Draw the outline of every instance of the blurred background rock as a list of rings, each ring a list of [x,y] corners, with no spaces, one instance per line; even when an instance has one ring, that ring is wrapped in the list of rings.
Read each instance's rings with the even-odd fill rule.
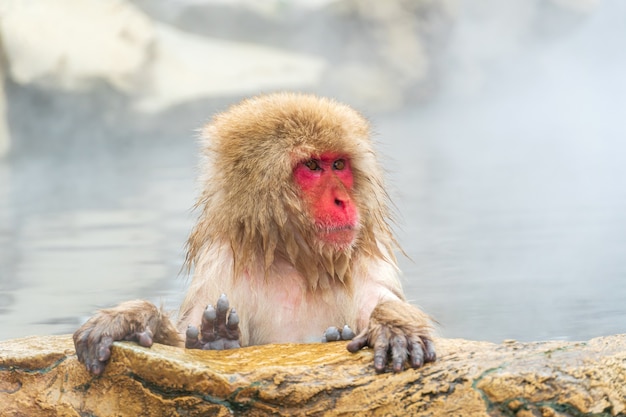
[[[0,143],[4,154],[12,145],[17,152],[28,143],[34,129],[52,122],[59,129],[65,126],[62,137],[84,137],[79,126],[70,120],[86,120],[104,125],[107,138],[115,135],[110,131],[149,125],[175,133],[182,114],[197,111],[204,113],[216,103],[231,102],[233,98],[276,89],[298,89],[332,96],[364,109],[387,111],[432,99],[439,91],[447,69],[442,63],[448,58],[450,48],[474,50],[473,45],[449,41],[463,7],[458,0],[393,0],[384,2],[373,0],[215,0],[211,1],[185,0],[107,0],[1,0],[0,6],[4,108]],[[500,5],[496,1],[473,1],[471,13],[484,16],[485,25],[501,25],[511,34],[511,25],[516,32],[515,37],[504,36],[499,44],[486,51],[484,59],[512,52],[519,37],[548,34],[555,37],[575,25],[594,9],[593,0],[538,0]],[[457,72],[473,71],[475,79],[484,75],[469,62],[458,62]],[[504,10],[494,22],[488,18],[498,8]],[[30,114],[26,121],[20,116],[25,112]]]
[[[402,260],[408,294],[445,324],[445,335],[478,338],[574,338],[618,332],[626,312],[619,280],[626,278],[624,262],[625,196],[619,189],[623,129],[618,110],[624,103],[623,16],[626,11],[619,1],[571,0],[263,0],[0,0],[0,153],[5,157],[0,163],[0,338],[38,333],[70,332],[91,310],[133,297],[146,297],[175,307],[184,282],[176,280],[183,257],[183,243],[195,216],[188,211],[195,197],[196,131],[214,113],[246,96],[277,90],[299,90],[330,96],[353,105],[372,120],[400,214],[399,236],[411,260]]]

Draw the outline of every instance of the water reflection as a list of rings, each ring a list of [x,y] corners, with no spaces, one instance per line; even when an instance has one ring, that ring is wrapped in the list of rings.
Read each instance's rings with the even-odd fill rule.
[[[193,198],[194,158],[190,139],[188,149],[147,148],[141,154],[100,149],[100,156],[43,157],[37,160],[22,160],[3,165],[1,177],[6,195],[0,202],[3,224],[0,235],[2,239],[0,303],[0,338],[68,332],[77,326],[82,317],[98,306],[106,306],[132,297],[149,297],[156,301],[163,296],[165,302],[175,304],[176,300],[164,296],[181,284],[176,280],[183,257],[183,243],[192,218],[188,209]]]
[[[507,338],[536,339],[559,338],[578,339],[624,331],[626,286],[622,284],[626,276],[626,194],[623,187],[626,169],[622,163],[626,154],[623,126],[611,133],[600,147],[595,137],[582,133],[575,122],[568,128],[536,124],[536,128],[526,127],[523,135],[514,135],[515,116],[497,119],[509,125],[505,132],[495,127],[489,109],[453,111],[446,106],[446,114],[455,120],[454,130],[442,125],[437,113],[419,112],[410,117],[384,124],[383,130],[395,132],[390,152],[397,156],[398,166],[410,168],[395,175],[406,188],[399,192],[404,221],[403,241],[414,262],[403,262],[410,294],[443,323],[445,335],[496,340]],[[411,138],[407,132],[419,131],[415,127],[420,125],[422,134]],[[526,108],[525,121],[534,116],[534,111]],[[465,131],[465,138],[457,135],[459,129]],[[405,151],[412,138],[411,152]]]

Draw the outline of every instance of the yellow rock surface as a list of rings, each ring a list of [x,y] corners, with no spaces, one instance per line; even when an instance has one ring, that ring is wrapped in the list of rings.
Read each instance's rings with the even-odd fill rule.
[[[149,349],[128,342],[116,343],[110,363],[102,377],[91,377],[77,360],[70,336],[33,337],[0,342],[0,416],[223,416],[300,415],[497,416],[626,416],[626,335],[616,335],[583,342],[492,343],[449,339],[437,339],[439,360],[420,369],[377,375],[372,367],[372,353],[368,349],[352,355],[345,350],[345,343],[268,345],[227,351],[193,351],[157,345]]]

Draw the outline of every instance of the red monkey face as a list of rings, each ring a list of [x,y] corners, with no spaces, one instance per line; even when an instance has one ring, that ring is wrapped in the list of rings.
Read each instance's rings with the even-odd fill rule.
[[[353,175],[348,157],[330,153],[326,153],[319,156],[314,156],[298,163],[294,169],[294,178],[296,183],[302,191],[304,201],[312,217],[321,241],[339,248],[344,248],[353,244],[357,234],[359,219],[357,208],[352,197]]]

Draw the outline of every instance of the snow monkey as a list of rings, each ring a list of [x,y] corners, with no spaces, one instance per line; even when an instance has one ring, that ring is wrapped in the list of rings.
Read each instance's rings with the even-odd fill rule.
[[[435,360],[431,320],[426,314],[406,301],[400,284],[394,250],[400,249],[389,225],[388,198],[370,137],[368,122],[352,108],[329,99],[294,93],[275,93],[246,100],[215,116],[201,133],[204,162],[200,195],[196,205],[200,216],[188,239],[186,263],[193,272],[193,277],[179,312],[177,325],[160,309],[148,301],[134,300],[98,312],[73,334],[77,355],[91,373],[101,374],[110,355],[113,340],[131,340],[147,347],[154,342],[196,349],[225,349],[273,343],[348,340],[347,349],[353,353],[366,346],[373,349],[374,369],[383,373],[389,363],[394,372],[402,371],[407,365],[414,368]]]

